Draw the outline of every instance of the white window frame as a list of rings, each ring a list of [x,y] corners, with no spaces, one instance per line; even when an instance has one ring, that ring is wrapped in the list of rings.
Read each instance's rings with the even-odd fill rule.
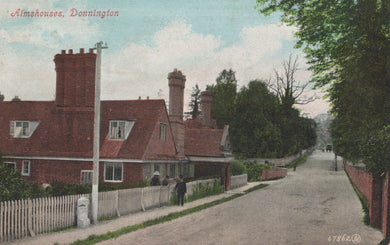
[[[163,123],[160,123],[160,140],[165,141],[166,141],[167,135],[167,124]]]
[[[14,120],[16,121],[11,121],[10,126],[10,135],[14,138],[29,138],[33,133],[38,126],[40,122],[36,121],[30,121]],[[17,125],[20,124],[20,126]]]
[[[118,183],[123,182],[123,175],[124,171],[123,164],[122,162],[105,162],[104,165],[104,180],[105,182],[109,182]],[[115,172],[115,165],[120,165],[121,169],[121,179],[119,180],[114,180]],[[106,179],[106,173],[107,167],[111,167],[113,168],[112,175],[112,179]]]
[[[80,183],[80,184],[84,185],[82,184],[87,185],[92,185],[93,181],[93,170],[81,170]],[[91,179],[91,183],[83,183],[83,173],[90,173],[92,177]]]
[[[14,169],[18,168],[16,167],[16,165],[17,167],[16,162],[4,162],[5,164],[10,165],[14,165]]]
[[[31,162],[30,160],[23,160],[22,163],[22,175],[25,176],[30,176]],[[27,167],[27,172],[23,171],[25,170],[25,165],[28,164]]]
[[[124,120],[110,120],[109,123],[109,139],[112,140],[123,140],[127,139],[135,123],[135,120],[128,120],[130,121]],[[119,132],[121,133],[120,137],[118,136]],[[121,131],[118,130],[121,129]],[[116,125],[115,127],[113,126]]]

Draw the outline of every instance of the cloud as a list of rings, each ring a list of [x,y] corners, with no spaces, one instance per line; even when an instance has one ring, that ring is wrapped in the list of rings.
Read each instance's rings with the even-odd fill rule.
[[[243,85],[251,79],[260,78],[259,76],[269,73],[272,69],[269,59],[279,51],[283,45],[283,41],[292,40],[292,34],[293,28],[282,25],[262,25],[243,28],[240,37],[240,43],[227,47],[220,37],[196,33],[192,30],[192,26],[184,21],[174,21],[156,33],[153,38],[153,45],[136,44],[132,43],[122,50],[109,55],[105,71],[110,77],[110,81],[106,83],[107,93],[103,95],[108,98],[114,94],[122,98],[130,95],[122,89],[127,87],[126,91],[135,91],[132,97],[145,96],[147,92],[151,96],[157,93],[158,89],[167,89],[166,74],[176,68],[182,70],[187,77],[187,93],[197,82],[203,89],[208,84],[213,83],[218,75],[222,70],[231,68],[236,71],[236,75]]]

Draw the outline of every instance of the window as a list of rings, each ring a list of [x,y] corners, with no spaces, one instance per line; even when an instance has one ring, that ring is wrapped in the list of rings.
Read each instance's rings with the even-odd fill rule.
[[[127,138],[135,122],[135,120],[129,121],[123,121],[111,120],[109,126],[109,138],[112,139],[123,140]]]
[[[81,173],[81,184],[84,185],[92,185],[93,179],[93,170],[82,170]]]
[[[121,163],[105,163],[105,172],[104,174],[106,183],[107,182],[122,182],[123,180],[123,164]]]
[[[178,176],[178,165],[176,164],[170,164],[169,167],[169,176],[172,178],[177,178]]]
[[[16,169],[16,163],[14,162],[5,162],[6,165],[11,169]]]
[[[156,171],[158,171],[160,174],[160,176],[164,176],[165,175],[164,166],[163,164],[158,164],[154,163],[153,165],[152,163],[152,174]]]
[[[31,162],[28,160],[23,160],[22,163],[22,175],[25,176],[29,176],[30,174],[30,168]]]
[[[163,123],[161,123],[160,126],[160,140],[166,141],[164,140],[166,140],[166,136],[167,132],[166,133],[167,125]]]
[[[39,122],[31,121],[12,121],[11,124],[10,131],[10,135],[15,138],[26,138],[30,137],[35,130],[39,124]]]

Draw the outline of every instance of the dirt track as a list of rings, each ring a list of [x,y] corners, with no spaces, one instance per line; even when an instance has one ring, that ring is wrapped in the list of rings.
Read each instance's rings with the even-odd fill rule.
[[[339,160],[338,172],[334,172],[334,155],[330,153],[315,152],[304,165],[298,167],[296,172],[289,171],[288,176],[284,179],[271,182],[267,188],[256,191],[234,200],[170,222],[154,226],[124,235],[114,240],[106,241],[100,244],[231,244],[262,244],[266,245],[301,244],[378,244],[383,238],[380,232],[364,225],[362,221],[363,214],[360,202],[353,190],[343,170]]]

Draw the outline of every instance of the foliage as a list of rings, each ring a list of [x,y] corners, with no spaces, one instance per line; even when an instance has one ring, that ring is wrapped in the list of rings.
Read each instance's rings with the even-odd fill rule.
[[[248,175],[248,178],[247,178],[249,182],[261,181],[262,179],[262,173],[263,169],[269,169],[274,168],[274,166],[268,163],[259,163],[252,161],[246,161],[242,163],[245,165],[246,171]]]
[[[206,197],[208,196],[220,194],[224,192],[224,186],[218,181],[216,179],[212,185],[208,184],[210,183],[204,184],[198,183],[193,187],[192,194],[187,196],[186,201],[189,202]]]
[[[278,11],[282,11],[282,21],[286,23],[297,27],[296,36],[298,40],[296,47],[303,49],[314,74],[312,80],[318,86],[326,87],[329,93],[335,120],[332,126],[332,135],[334,148],[337,154],[354,161],[363,158],[369,162],[371,172],[380,172],[387,168],[377,158],[378,163],[371,162],[375,159],[374,154],[364,150],[368,142],[377,131],[390,123],[390,65],[388,61],[390,57],[390,1],[373,0],[361,1],[354,1],[350,0],[342,1],[314,0],[303,1],[299,0],[257,0],[259,11],[264,14],[268,14]],[[375,151],[381,156],[387,153]]]
[[[212,118],[216,119],[218,128],[222,128],[226,125],[230,125],[233,119],[232,111],[233,111],[235,97],[237,93],[237,81],[235,77],[235,72],[230,69],[228,70],[223,70],[219,75],[216,80],[216,84],[207,86],[206,90],[210,90],[214,91],[214,96],[211,114]]]
[[[91,186],[89,185],[68,184],[61,182],[55,182],[50,186],[46,188],[46,192],[47,192],[49,196],[58,196],[71,195],[80,194],[91,193]]]
[[[390,126],[387,126],[372,133],[369,139],[366,143],[362,148],[363,158],[366,165],[368,171],[380,174],[390,171]]]
[[[234,107],[234,116],[235,120],[230,123],[230,130],[231,142],[235,153],[244,157],[276,157],[280,153],[281,145],[281,133],[276,124],[278,113],[278,104],[277,97],[269,91],[265,82],[256,80],[250,82],[247,87],[243,87],[237,95]]]
[[[306,162],[307,158],[307,154],[304,154],[304,155],[300,157],[289,164],[285,166],[287,167],[285,168],[295,168],[300,165]]]
[[[242,163],[244,162],[239,161],[235,161],[231,163],[231,174],[232,176],[241,175],[246,173],[246,169],[244,164]]]
[[[42,188],[34,184],[27,183],[22,177],[20,172],[16,169],[9,166],[5,163],[0,163],[0,201],[16,200],[23,199],[31,198],[40,197],[45,195]]]
[[[200,110],[199,108],[201,96],[201,91],[199,88],[198,84],[196,84],[195,87],[192,88],[191,101],[189,105],[191,109],[191,111],[186,114],[190,114],[192,118],[193,119],[197,118],[200,114]]]
[[[128,183],[100,183],[99,186],[99,191],[102,192],[116,190],[122,189],[139,188],[143,187],[150,186],[150,181],[149,179],[145,179],[141,181],[132,182]]]
[[[0,101],[4,101],[5,97],[0,91]]]

